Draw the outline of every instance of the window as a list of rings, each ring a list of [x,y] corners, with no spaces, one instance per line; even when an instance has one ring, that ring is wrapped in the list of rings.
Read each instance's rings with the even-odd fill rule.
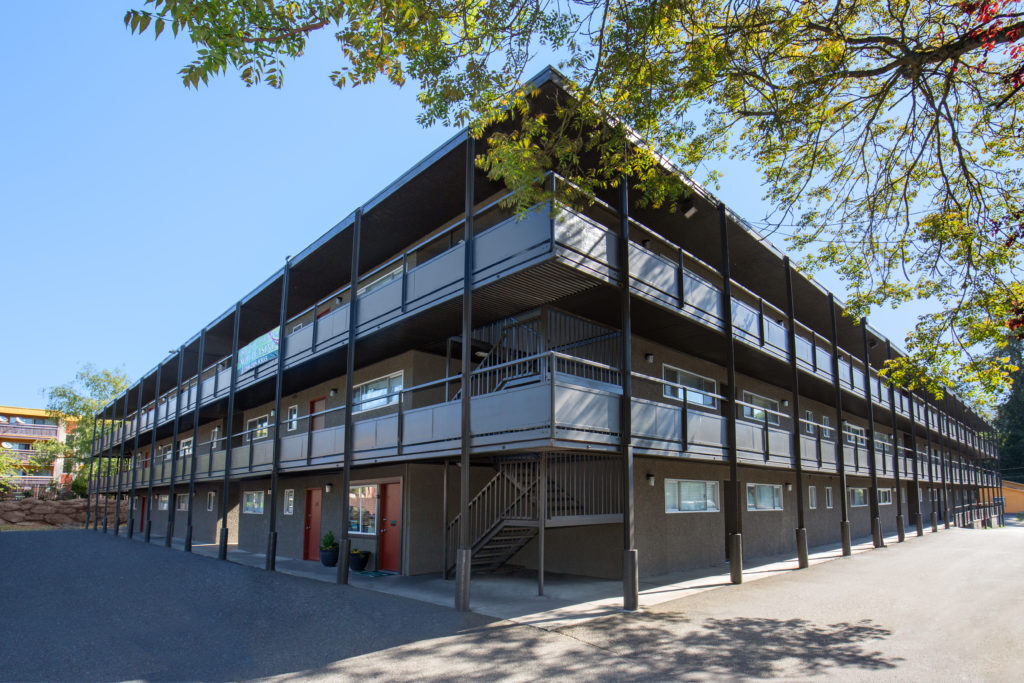
[[[157,510],[168,510],[168,495],[162,494],[157,496]]]
[[[825,487],[825,503],[827,509],[833,509],[833,491],[831,486],[827,486],[829,487]]]
[[[888,505],[892,504],[892,489],[887,488],[883,488],[878,490],[878,499],[880,505]]]
[[[397,392],[402,391],[404,372],[399,372],[358,385],[354,387],[354,401],[353,408],[354,412],[359,412],[371,410],[397,404],[399,397]]]
[[[717,399],[714,395],[718,389],[715,380],[665,364],[663,364],[663,378],[666,383],[663,389],[664,396],[682,401],[685,394],[687,404],[697,405],[712,408],[717,407]]]
[[[264,491],[249,491],[244,493],[243,514],[263,514],[264,504]]]
[[[246,441],[251,441],[255,439],[262,439],[268,437],[268,430],[269,420],[268,415],[263,415],[247,421],[246,436]]]
[[[804,418],[803,431],[805,434],[814,435],[816,431],[814,421],[814,413],[810,410],[806,410],[804,414]]]
[[[929,490],[929,497],[930,501],[934,504],[937,503],[937,489],[933,488]]]
[[[715,512],[719,510],[719,483],[715,481],[698,481],[671,479],[665,479],[665,513],[692,512]]]
[[[808,486],[808,509],[817,509],[817,497],[816,486]]]
[[[861,487],[852,487],[848,489],[849,493],[849,505],[852,507],[862,507],[868,505],[868,497],[867,488]]]
[[[401,277],[402,273],[402,265],[398,265],[390,270],[378,275],[368,282],[360,287],[357,291],[357,296],[361,297]]]
[[[834,438],[834,434],[831,428],[831,422],[829,417],[823,415],[821,419],[821,423],[822,427],[821,430],[823,438],[830,440]]]
[[[208,512],[214,511],[215,507],[216,493],[210,490],[207,495],[207,503],[206,508]]]
[[[377,530],[377,485],[365,485],[361,486],[351,486],[350,491],[350,506],[349,531],[353,533],[366,534],[375,534]]]
[[[284,491],[283,506],[283,515],[292,515],[294,511],[294,489],[287,489]]]
[[[167,444],[159,447],[159,453],[163,455],[164,460],[170,460],[172,455],[172,444]]]
[[[189,437],[179,441],[179,453],[181,457],[187,457],[192,455],[193,445],[193,438]]]
[[[214,448],[219,448],[218,442],[220,438],[220,425],[215,426],[211,429],[210,440]]]
[[[287,431],[295,431],[298,426],[298,405],[293,405],[288,407],[287,412]]]
[[[188,494],[176,494],[175,499],[176,497],[175,508],[178,511],[188,511]]]
[[[863,428],[855,425],[845,424],[844,426],[845,438],[846,443],[862,446],[866,446],[866,430]]]
[[[752,511],[769,510],[783,510],[782,486],[773,484],[747,484],[747,509]]]
[[[743,417],[760,422],[766,422],[771,425],[779,425],[780,423],[778,412],[779,405],[778,401],[749,392],[743,391],[743,402],[749,405],[744,405],[743,410]]]

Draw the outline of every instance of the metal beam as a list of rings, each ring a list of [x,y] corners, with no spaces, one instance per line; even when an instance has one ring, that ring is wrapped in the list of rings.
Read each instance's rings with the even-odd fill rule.
[[[785,275],[786,303],[788,322],[788,343],[790,355],[791,387],[792,431],[791,436],[792,452],[795,459],[795,467],[797,514],[797,527],[795,531],[798,556],[798,567],[802,569],[809,566],[807,535],[805,522],[803,472],[802,465],[803,456],[802,449],[799,377],[796,350],[796,323],[792,271],[788,255],[783,257],[783,264]]]
[[[205,354],[206,328],[203,328],[200,333],[197,362],[197,376],[195,407],[193,415],[193,431],[188,494],[186,531],[184,548],[186,552],[192,552],[193,530],[193,513],[196,473],[196,462],[199,445],[199,434],[200,410],[202,402],[203,368]]]
[[[108,528],[109,492],[109,484],[111,460],[109,456],[106,459],[107,465],[106,470],[106,474],[104,478],[103,493],[104,508],[103,519],[103,532],[106,533]],[[111,422],[109,432],[112,433],[112,426],[113,420],[106,417],[106,409],[104,409],[104,418],[103,422],[104,428],[104,436],[107,436],[107,421]],[[110,408],[113,415],[114,404],[112,403]],[[103,452],[109,451],[109,448],[104,448]],[[104,440],[101,437],[101,446]]]
[[[632,438],[632,399],[631,306],[629,260],[629,203],[628,178],[624,177],[619,180],[618,280],[621,336],[620,353],[620,372],[621,392],[619,408],[620,455],[622,460],[623,530],[623,608],[628,611],[638,610],[639,600],[638,573],[638,554],[635,541],[635,524],[634,461]]]
[[[120,528],[121,483],[124,459],[125,443],[125,428],[127,423],[128,409],[128,392],[126,389],[123,404],[123,413],[120,428],[120,449],[119,453],[118,466],[114,528],[114,532],[115,536],[119,536]]]
[[[475,139],[469,134],[466,140],[464,214],[464,264],[462,302],[461,389],[461,443],[460,466],[460,517],[458,547],[456,557],[456,581],[455,608],[459,611],[470,611],[470,583],[472,552],[469,523],[470,460],[472,435],[471,424],[471,405],[472,299],[475,239],[474,235],[475,181]]]
[[[228,523],[230,476],[232,467],[233,437],[235,402],[237,386],[239,340],[241,312],[241,302],[235,304],[233,320],[232,349],[229,391],[227,405],[227,415],[225,429],[225,454],[221,508],[221,527],[219,539],[218,559],[226,561],[229,534]]]
[[[727,503],[731,508],[731,525],[727,525],[727,544],[726,548],[730,563],[730,579],[733,584],[742,584],[743,559],[742,554],[742,493],[738,473],[738,456],[736,423],[737,417],[736,394],[735,346],[731,308],[731,269],[726,206],[720,201],[718,205],[721,250],[722,302],[722,321],[726,355],[727,384],[725,399],[726,404],[727,434],[731,494]]]
[[[281,443],[280,429],[281,423],[281,398],[285,365],[285,350],[288,298],[290,271],[291,267],[290,262],[286,259],[282,276],[282,286],[279,317],[277,371],[275,380],[274,424],[269,521],[269,527],[265,565],[265,570],[274,571],[276,567],[277,529],[277,506]],[[349,347],[353,347],[353,341],[350,336]],[[344,523],[343,530],[348,528],[348,524]],[[347,560],[349,556],[345,555],[342,559]],[[346,430],[346,441],[349,436]],[[346,522],[350,518],[346,516]]]
[[[898,417],[895,404],[895,384],[889,380],[889,407],[892,429],[893,465],[896,493],[896,517],[898,538],[899,542],[905,542],[905,525],[903,511],[903,496],[900,476],[899,437],[897,426]],[[890,340],[886,338],[886,352],[887,360],[892,360],[892,349]]]
[[[930,509],[930,520],[933,533],[937,532],[937,521],[938,513],[936,508],[939,501],[938,495],[936,491],[936,481],[933,462],[934,459],[932,450],[931,437],[932,430],[931,425],[931,400],[927,389],[924,398],[925,423],[926,439],[926,449],[928,460],[929,493],[928,497]]]
[[[87,499],[85,529],[88,529],[91,519],[95,517],[95,512],[92,508],[93,504],[93,495],[98,489],[93,478],[93,468],[96,455],[96,448],[97,426],[99,418],[97,413],[94,413],[94,428],[92,434],[89,464],[89,473],[87,481]]]
[[[165,547],[171,547],[173,539],[176,507],[175,498],[175,473],[179,456],[179,439],[180,419],[182,399],[181,386],[183,379],[184,353],[184,345],[179,347],[178,356],[177,381],[175,392],[175,411],[173,427],[171,469],[168,498],[168,515],[165,542]]]
[[[154,397],[152,423],[150,428],[151,434],[150,450],[148,460],[148,492],[147,503],[148,509],[145,514],[146,523],[144,539],[147,544],[151,541],[152,519],[152,513],[155,507],[153,497],[153,484],[156,459],[156,436],[159,419],[159,403],[162,375],[162,364],[157,367],[155,392]]]
[[[134,533],[136,501],[137,497],[136,492],[138,464],[138,451],[141,426],[143,382],[140,380],[137,391],[137,401],[135,427],[132,453],[131,482],[128,517],[128,538],[132,540]]]
[[[346,367],[344,456],[341,487],[342,505],[344,512],[344,520],[341,526],[340,558],[336,573],[336,583],[347,584],[349,577],[349,555],[351,551],[351,543],[348,520],[351,519],[351,474],[354,463],[354,376],[359,312],[358,311],[359,300],[358,293],[361,238],[362,209],[358,208],[355,213],[353,225],[350,273],[349,327],[346,354]]]
[[[863,359],[864,367],[864,397],[867,403],[869,472],[871,485],[869,498],[870,502],[871,525],[874,547],[878,548],[884,546],[879,515],[878,498],[878,484],[874,418],[872,388],[870,372],[871,367],[868,342],[867,323],[865,318],[861,316],[860,323],[862,334]]]
[[[829,306],[832,353],[832,370],[835,400],[836,427],[834,433],[835,452],[840,491],[839,496],[841,516],[841,539],[843,556],[852,556],[851,526],[849,519],[847,483],[842,427],[843,423],[842,388],[839,373],[839,358],[840,348],[838,344],[838,326],[836,306],[833,293],[829,293]]]
[[[916,405],[913,393],[908,394],[910,409],[911,436],[913,460],[912,461],[912,472],[914,487],[914,495],[913,493],[914,506],[912,512],[912,517],[915,525],[917,537],[924,535],[921,511],[919,470],[917,442],[917,433],[916,426],[917,422],[916,411]]]

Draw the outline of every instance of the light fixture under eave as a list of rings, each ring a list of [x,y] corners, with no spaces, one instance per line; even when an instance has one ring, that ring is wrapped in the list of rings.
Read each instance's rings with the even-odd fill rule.
[[[644,353],[644,358],[647,363],[653,363],[655,359],[654,354],[652,353]]]
[[[651,474],[647,474],[646,479],[648,483],[652,488],[653,486],[654,488],[656,479],[655,480],[655,475]]]
[[[329,483],[326,483],[324,489],[326,493],[331,493],[333,489],[333,484]]]
[[[331,388],[328,395],[331,397],[334,397],[337,393],[337,389],[333,388]]]
[[[488,354],[488,353],[484,351],[479,350],[474,353],[475,357],[480,358],[486,358]]]
[[[680,207],[682,214],[685,219],[690,219],[697,214],[697,209],[692,199],[687,199],[689,200],[684,201]]]

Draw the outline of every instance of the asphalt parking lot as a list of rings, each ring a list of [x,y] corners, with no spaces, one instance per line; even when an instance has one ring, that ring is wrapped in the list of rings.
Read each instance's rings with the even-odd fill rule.
[[[654,679],[697,680],[770,678],[852,680],[1021,680],[1024,676],[1024,579],[1019,572],[1024,551],[1024,526],[1001,529],[939,531],[904,543],[745,584],[705,591],[633,614],[615,614],[552,629],[523,625],[377,592],[256,569],[89,531],[7,532],[0,534],[0,593],[4,601],[0,630],[0,680],[231,680],[261,678],[320,678],[372,680],[534,680],[545,678],[588,680]]]

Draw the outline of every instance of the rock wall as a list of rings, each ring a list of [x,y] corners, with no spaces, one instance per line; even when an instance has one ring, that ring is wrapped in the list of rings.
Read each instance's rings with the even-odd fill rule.
[[[45,525],[65,527],[81,527],[86,521],[87,499],[77,499],[61,501],[49,501],[32,498],[26,498],[21,500],[0,502],[0,524],[9,524],[21,526],[32,526]],[[120,509],[120,516],[123,523],[127,520],[128,502],[123,500]],[[108,524],[113,522],[116,505],[112,500],[108,505]],[[99,509],[100,521],[102,524],[103,507],[101,502]]]

